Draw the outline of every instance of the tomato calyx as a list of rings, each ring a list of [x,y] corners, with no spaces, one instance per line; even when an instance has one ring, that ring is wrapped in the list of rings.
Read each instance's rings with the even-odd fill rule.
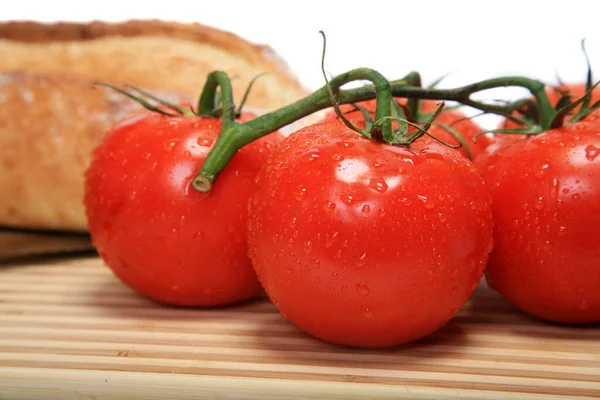
[[[387,79],[377,71],[365,68],[358,70],[352,75],[351,80],[367,80],[372,82],[375,88],[376,106],[373,120],[370,112],[360,105],[353,104],[361,113],[364,119],[365,128],[360,128],[345,116],[335,98],[334,89],[338,89],[344,82],[334,87],[329,80],[325,68],[326,38],[324,32],[320,31],[323,38],[323,48],[321,62],[321,70],[326,83],[327,94],[336,113],[346,126],[367,139],[386,144],[408,146],[423,135],[429,135],[428,130],[445,105],[442,101],[433,114],[422,127],[408,119],[403,107],[392,98],[391,85]],[[406,83],[420,86],[421,79],[419,73],[413,72],[404,78]],[[411,99],[407,107],[412,113],[417,114],[418,110],[418,99]],[[398,122],[400,126],[394,130],[392,126],[392,121]],[[417,129],[412,133],[408,133],[408,125]],[[449,146],[450,145],[431,135],[435,139]]]

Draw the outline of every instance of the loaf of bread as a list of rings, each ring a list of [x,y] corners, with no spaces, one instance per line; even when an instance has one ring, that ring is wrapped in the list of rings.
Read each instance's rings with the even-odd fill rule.
[[[251,80],[260,73],[268,73],[256,81],[247,102],[251,107],[266,110],[278,108],[305,96],[307,92],[283,61],[269,47],[254,45],[233,34],[198,24],[173,23],[151,20],[111,24],[99,22],[84,24],[67,23],[45,24],[30,22],[9,22],[0,25],[0,225],[26,228],[86,231],[86,221],[83,204],[83,174],[91,159],[91,152],[106,131],[117,122],[139,111],[140,107],[133,101],[109,89],[92,87],[95,80],[118,85],[131,84],[173,100],[196,100],[209,72],[215,70],[224,70],[233,78],[234,96],[239,102]]]

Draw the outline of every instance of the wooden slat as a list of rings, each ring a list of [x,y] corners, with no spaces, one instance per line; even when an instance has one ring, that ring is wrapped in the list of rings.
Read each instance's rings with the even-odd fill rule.
[[[119,282],[96,257],[31,262],[0,267],[0,399],[140,398],[161,399],[206,398],[215,397],[252,399],[359,398],[483,398],[508,399],[600,398],[600,327],[568,327],[543,323],[520,313],[489,289],[482,286],[454,320],[434,334],[415,343],[386,350],[350,349],[325,343],[309,336],[281,317],[274,306],[265,299],[220,309],[197,310],[162,306],[136,294]]]

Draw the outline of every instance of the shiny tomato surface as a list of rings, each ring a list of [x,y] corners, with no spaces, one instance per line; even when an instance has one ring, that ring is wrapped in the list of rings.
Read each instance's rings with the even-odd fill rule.
[[[108,133],[95,152],[85,180],[85,203],[93,242],[104,261],[122,281],[137,291],[159,302],[185,306],[211,306],[233,303],[250,298],[263,292],[247,256],[246,226],[248,198],[254,189],[254,177],[279,139],[279,133],[272,134],[240,150],[223,172],[210,193],[199,193],[190,186],[191,181],[200,168],[217,137],[221,127],[220,120],[195,117],[170,118],[153,113],[146,113],[116,127]]]
[[[348,345],[369,347],[390,346],[412,341],[431,333],[446,324],[463,306],[480,280],[492,245],[492,223],[489,196],[476,169],[456,151],[427,139],[420,140],[410,147],[396,147],[366,140],[337,121],[330,121],[304,128],[286,138],[274,151],[257,176],[256,189],[249,204],[249,253],[261,283],[282,314],[309,333],[327,341]]]
[[[593,114],[588,121],[553,130],[525,140],[519,140],[499,151],[481,168],[492,196],[495,247],[491,255],[486,274],[490,286],[527,313],[550,321],[574,323],[600,321],[600,122]]]

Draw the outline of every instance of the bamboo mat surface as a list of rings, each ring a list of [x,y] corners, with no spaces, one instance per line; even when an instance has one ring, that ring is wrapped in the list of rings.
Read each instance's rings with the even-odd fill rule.
[[[139,296],[120,283],[96,256],[23,261],[0,266],[0,399],[166,399],[445,399],[572,399],[600,398],[600,326],[572,327],[547,324],[522,315],[487,287],[480,286],[470,301],[453,321],[431,336],[412,344],[385,350],[359,350],[330,345],[309,336],[281,317],[273,305],[264,299],[230,307],[201,310],[164,307]]]

